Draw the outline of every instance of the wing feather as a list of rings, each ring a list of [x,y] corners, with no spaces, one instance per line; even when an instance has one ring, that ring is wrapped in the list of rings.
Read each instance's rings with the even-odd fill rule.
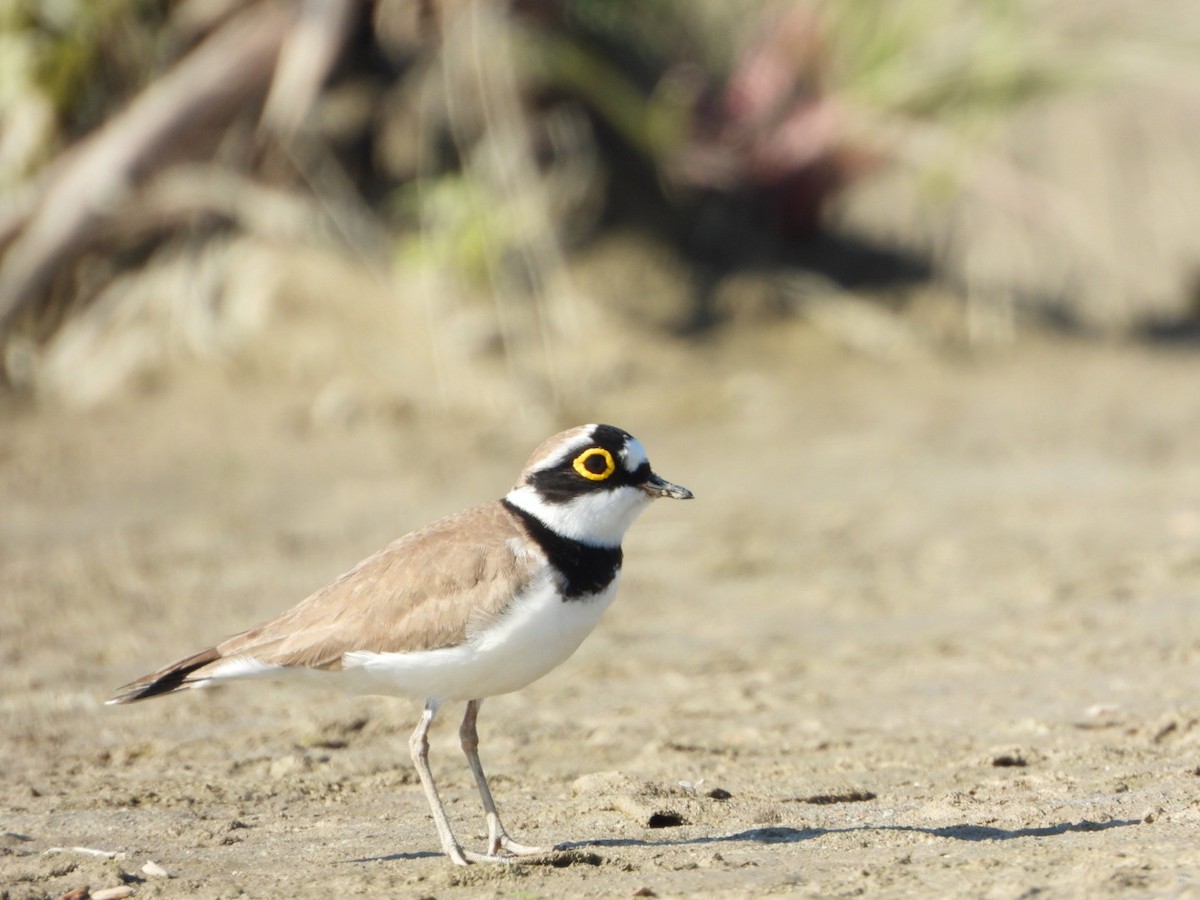
[[[522,525],[497,501],[432,523],[395,541],[281,615],[125,686],[110,702],[128,702],[201,684],[231,658],[248,658],[264,665],[339,670],[347,652],[415,652],[455,646],[497,618],[530,582],[542,560],[541,551],[528,545]]]
[[[248,656],[270,665],[339,669],[347,651],[408,652],[443,648],[463,642],[476,621],[494,619],[529,582],[537,562],[535,555],[518,552],[514,538],[523,538],[520,524],[499,503],[474,508],[402,537],[276,619],[217,644],[221,657]]]

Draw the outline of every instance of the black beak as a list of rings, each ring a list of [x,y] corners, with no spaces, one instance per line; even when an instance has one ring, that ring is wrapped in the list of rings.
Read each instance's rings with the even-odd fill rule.
[[[647,480],[640,485],[641,489],[655,498],[691,499],[695,496],[690,490],[682,486],[667,481],[653,472]]]

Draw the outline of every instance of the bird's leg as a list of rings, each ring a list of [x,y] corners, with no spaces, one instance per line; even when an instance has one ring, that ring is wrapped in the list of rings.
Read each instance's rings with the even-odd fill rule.
[[[409,744],[411,756],[431,810],[434,822],[443,850],[455,865],[467,865],[468,861],[461,846],[452,833],[445,810],[436,790],[428,761],[429,746],[428,739],[428,732],[439,706],[438,702],[430,700],[426,704],[421,720],[410,738]]]
[[[496,857],[502,850],[510,854],[519,856],[540,854],[546,852],[543,848],[524,845],[512,840],[506,832],[500,819],[484,772],[478,754],[478,738],[476,722],[481,700],[477,699],[468,702],[459,732],[462,748],[475,779],[483,803],[488,829],[488,856]]]

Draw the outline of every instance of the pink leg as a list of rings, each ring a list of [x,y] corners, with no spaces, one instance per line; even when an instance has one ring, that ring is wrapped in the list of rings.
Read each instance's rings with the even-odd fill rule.
[[[547,852],[542,848],[520,844],[509,837],[501,822],[484,772],[478,754],[478,738],[476,723],[481,700],[476,699],[468,702],[459,732],[462,748],[475,779],[484,807],[488,829],[488,856],[498,859],[501,851],[514,856],[536,855]]]
[[[455,865],[468,865],[468,860],[461,846],[452,833],[444,807],[437,793],[428,761],[429,746],[428,739],[428,732],[439,706],[435,701],[429,701],[426,705],[421,719],[409,742],[411,756],[429,805],[443,850]]]

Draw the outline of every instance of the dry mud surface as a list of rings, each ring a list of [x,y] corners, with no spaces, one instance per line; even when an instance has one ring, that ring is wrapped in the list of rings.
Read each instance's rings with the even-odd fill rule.
[[[130,884],[138,897],[486,897],[844,895],[1011,897],[1196,896],[1200,890],[1200,360],[1189,353],[1066,345],[1028,346],[978,360],[925,360],[893,365],[844,356],[796,330],[671,351],[604,392],[579,418],[614,421],[642,437],[659,472],[695,490],[694,503],[658,503],[630,531],[621,598],[569,663],[525,691],[483,705],[482,754],[510,832],[532,843],[569,845],[552,863],[454,868],[443,859],[406,751],[416,704],[247,685],[109,709],[101,703],[117,685],[281,610],[407,529],[505,490],[547,423],[482,423],[368,410],[337,425],[313,425],[309,391],[195,372],[151,394],[85,415],[7,408],[0,423],[0,811],[0,897],[26,898]],[[446,710],[434,729],[433,764],[461,839],[479,850],[484,820],[456,743],[457,710]],[[78,846],[121,854],[111,861],[75,851]],[[150,860],[172,877],[143,873]]]

